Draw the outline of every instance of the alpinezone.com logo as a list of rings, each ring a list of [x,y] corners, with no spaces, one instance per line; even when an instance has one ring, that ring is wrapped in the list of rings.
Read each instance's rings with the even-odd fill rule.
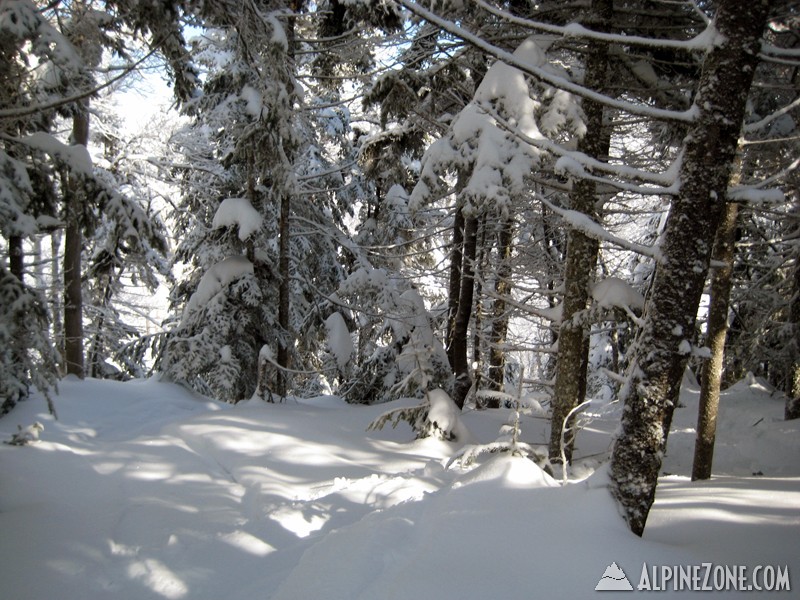
[[[717,565],[709,562],[692,565],[653,565],[643,564],[637,585],[633,586],[623,570],[615,561],[606,568],[594,590],[598,591],[645,591],[649,592],[670,591],[732,591],[791,591],[791,585],[788,566],[759,565],[753,567],[742,565]]]

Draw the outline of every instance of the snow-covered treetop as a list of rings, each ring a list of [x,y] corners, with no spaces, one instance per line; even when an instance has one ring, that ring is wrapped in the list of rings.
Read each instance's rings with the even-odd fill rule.
[[[541,100],[533,94],[528,79],[522,71],[499,60],[491,66],[477,89],[473,99],[455,118],[447,135],[432,145],[425,154],[420,182],[411,195],[411,209],[419,209],[440,185],[440,178],[447,172],[456,172],[465,176],[463,192],[469,203],[468,210],[492,204],[507,212],[510,199],[523,193],[524,178],[541,157],[542,151],[529,141],[545,137],[536,119],[537,112],[544,115],[543,122],[548,132],[555,132],[566,126],[572,128],[575,134],[580,135],[585,131],[579,109],[568,93],[549,93],[547,108],[543,109]],[[513,54],[515,58],[551,71],[559,70],[549,63],[546,52],[551,40],[537,36],[531,36],[520,44]]]

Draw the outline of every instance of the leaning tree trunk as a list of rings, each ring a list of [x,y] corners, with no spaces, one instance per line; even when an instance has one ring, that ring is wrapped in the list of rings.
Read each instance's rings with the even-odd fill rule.
[[[74,374],[82,379],[84,375],[83,319],[83,308],[81,283],[83,242],[81,229],[82,195],[79,184],[70,173],[70,180],[65,198],[65,215],[66,219],[63,275],[64,279],[64,330],[65,366],[67,374]],[[88,146],[89,128],[88,101],[80,102],[78,112],[73,118],[72,144]]]
[[[718,3],[714,24],[720,35],[706,57],[694,105],[697,117],[684,142],[684,152],[679,175],[681,187],[671,206],[661,247],[662,255],[645,311],[645,322],[636,344],[631,379],[625,400],[621,429],[613,448],[611,466],[611,491],[620,504],[629,527],[636,535],[642,535],[654,499],[658,476],[666,446],[665,423],[671,415],[690,352],[698,307],[709,265],[712,244],[723,214],[725,199],[748,93],[757,63],[761,38],[770,4],[769,0],[723,0]]]
[[[464,403],[472,383],[468,363],[468,332],[472,309],[474,294],[474,265],[476,256],[477,240],[477,227],[478,219],[474,214],[465,215],[464,241],[463,248],[463,260],[461,272],[461,285],[459,295],[459,302],[453,326],[452,355],[453,361],[452,366],[455,377],[453,400],[459,408],[463,408]]]
[[[571,229],[568,234],[564,281],[564,295],[562,305],[562,320],[559,330],[558,354],[556,366],[556,376],[552,403],[553,409],[549,450],[550,460],[560,460],[563,443],[565,460],[571,463],[574,444],[575,433],[572,429],[574,419],[568,416],[583,400],[586,394],[590,324],[584,318],[589,298],[589,286],[596,266],[599,248],[597,240],[576,229]],[[598,102],[586,98],[583,103],[587,132],[578,144],[578,150],[595,159],[607,160],[610,143],[610,133],[603,121],[604,107]],[[606,43],[592,42],[586,62],[585,86],[601,91],[605,85],[608,68],[608,47]],[[596,183],[586,179],[576,181],[570,196],[570,208],[598,221]],[[605,29],[612,16],[612,0],[592,0],[593,17],[589,24],[600,30]]]
[[[720,395],[728,320],[729,303],[732,281],[736,224],[739,206],[734,202],[730,202],[726,207],[723,220],[718,231],[711,260],[722,262],[724,266],[717,267],[711,277],[710,298],[707,325],[707,345],[710,350],[710,356],[703,367],[692,475],[692,480],[702,480],[711,478],[717,418]]]

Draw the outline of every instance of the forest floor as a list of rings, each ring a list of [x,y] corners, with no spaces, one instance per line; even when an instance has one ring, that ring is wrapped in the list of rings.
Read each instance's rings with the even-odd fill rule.
[[[531,461],[505,453],[483,454],[471,468],[447,464],[461,443],[414,439],[408,425],[367,432],[368,425],[389,408],[413,405],[411,400],[376,406],[351,406],[332,396],[272,405],[251,401],[232,406],[210,401],[175,385],[149,380],[127,382],[62,380],[55,400],[59,421],[47,415],[44,399],[34,396],[0,421],[0,439],[9,441],[18,427],[42,422],[41,440],[26,446],[0,445],[0,597],[17,600],[170,599],[280,600],[493,600],[616,597],[624,592],[595,592],[600,581],[616,586],[623,571],[635,592],[667,597],[730,597],[741,586],[782,587],[780,571],[785,568],[791,592],[750,592],[741,597],[797,597],[800,578],[800,422],[783,422],[783,398],[751,378],[723,392],[713,479],[694,483],[690,479],[698,390],[684,385],[655,502],[642,540],[628,532],[607,490],[604,462],[620,417],[618,406],[592,406],[586,411],[594,418],[577,437],[576,464],[566,484],[553,480]],[[513,414],[512,409],[466,411],[462,420],[478,442],[491,442]],[[536,446],[546,441],[548,422],[539,415],[522,416],[522,440]],[[676,576],[680,571],[696,576],[694,583]],[[721,591],[690,591],[704,584]]]

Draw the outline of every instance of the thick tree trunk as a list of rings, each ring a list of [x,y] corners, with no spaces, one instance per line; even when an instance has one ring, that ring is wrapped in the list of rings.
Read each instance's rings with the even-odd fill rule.
[[[465,215],[465,221],[462,270],[461,268],[461,285],[459,295],[459,304],[454,321],[452,347],[452,366],[455,377],[453,400],[459,408],[463,408],[465,400],[471,386],[471,380],[468,361],[468,332],[474,297],[474,264],[476,256],[477,238],[477,218],[473,215]]]
[[[81,219],[83,195],[77,182],[71,179],[65,199],[66,209],[65,243],[63,272],[64,282],[64,326],[65,366],[67,374],[73,374],[84,378],[83,312],[81,283],[82,267],[81,263],[83,246],[81,227]],[[73,118],[72,144],[88,146],[89,130],[89,116],[85,103]]]
[[[498,263],[496,267],[493,308],[492,327],[490,337],[489,364],[489,379],[492,389],[496,391],[503,391],[505,377],[505,344],[509,320],[506,300],[510,295],[512,285],[511,280],[512,271],[511,266],[511,258],[513,235],[513,222],[512,218],[506,218],[502,223],[498,238]],[[487,404],[491,408],[499,408],[499,400],[493,399]]]
[[[590,324],[583,318],[589,298],[589,287],[595,270],[599,249],[598,241],[575,229],[571,229],[568,234],[564,281],[564,294],[556,370],[556,377],[552,403],[553,409],[549,450],[550,459],[560,460],[562,442],[566,461],[571,462],[575,436],[572,426],[573,419],[568,417],[569,413],[584,400],[586,391]],[[604,109],[601,103],[587,99],[583,101],[587,131],[578,144],[578,150],[595,159],[607,160],[610,142],[610,133],[603,119]],[[591,43],[586,65],[585,86],[601,91],[605,85],[608,66],[608,45],[603,43]],[[578,211],[598,222],[596,183],[588,180],[577,180],[574,184],[570,197],[571,209]],[[612,0],[592,0],[592,16],[589,23],[592,27],[601,30],[606,28],[612,16]],[[563,429],[567,432],[562,440]]]
[[[672,412],[690,352],[697,310],[708,270],[712,244],[723,214],[726,188],[729,180],[748,93],[751,84],[769,5],[769,0],[723,0],[718,5],[714,23],[719,34],[719,42],[707,53],[694,105],[698,116],[685,139],[680,174],[681,189],[674,200],[667,221],[661,248],[662,255],[645,311],[645,322],[636,345],[632,375],[625,400],[621,431],[614,445],[611,464],[612,493],[620,504],[630,529],[641,536],[654,499],[658,476],[666,447],[664,426]]]
[[[718,231],[712,256],[712,260],[723,262],[725,266],[716,268],[711,277],[710,301],[707,325],[707,342],[711,355],[704,365],[703,369],[692,474],[692,481],[711,478],[717,417],[720,395],[726,337],[728,326],[728,315],[733,267],[736,225],[738,212],[738,204],[731,202],[726,207],[723,220]]]

